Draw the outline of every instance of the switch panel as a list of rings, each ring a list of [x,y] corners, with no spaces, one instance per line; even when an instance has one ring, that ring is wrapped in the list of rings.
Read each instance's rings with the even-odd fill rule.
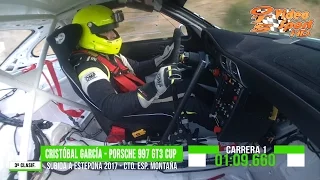
[[[259,139],[268,129],[271,123],[268,119],[269,114],[272,108],[272,105],[268,104],[264,99],[258,96],[251,94],[245,85],[244,85],[236,79],[229,73],[222,70],[220,83],[215,101],[212,110],[211,114],[213,114],[218,127],[220,130],[216,132],[218,136],[218,140],[228,142],[235,142],[254,141]]]

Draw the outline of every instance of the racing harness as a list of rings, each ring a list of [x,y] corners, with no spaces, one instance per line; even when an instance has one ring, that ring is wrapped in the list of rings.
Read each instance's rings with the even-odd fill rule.
[[[136,90],[141,86],[145,84],[146,83],[134,75],[127,66],[126,68],[121,59],[115,56],[113,64],[107,57],[106,57],[94,52],[87,50],[77,50],[72,53],[72,55],[81,54],[89,55],[90,56],[96,58],[98,62],[105,66],[106,69],[110,72],[110,76],[114,81],[119,89],[121,93],[131,92]],[[126,134],[127,134],[125,129],[117,126],[112,126],[109,134],[106,140],[107,142],[112,143],[120,142],[126,139]],[[135,138],[137,138],[146,134],[146,131],[143,129],[141,129],[130,133]]]
[[[133,74],[130,69],[125,66],[119,58],[115,58],[115,64],[111,63],[107,58],[97,53],[91,51],[85,50],[77,50],[72,53],[72,55],[82,53],[80,54],[85,54],[94,57],[109,70],[112,77],[115,81],[117,85],[122,93],[134,91],[140,86],[144,85],[145,83]],[[125,129],[113,125],[106,141],[110,143],[115,143],[120,142],[125,139],[126,134]],[[53,64],[56,60],[50,61],[45,59],[45,64],[48,68],[48,70],[53,81],[53,83],[56,88],[58,96],[62,97],[62,93],[59,81],[56,74],[54,69]],[[71,109],[65,110],[62,103],[57,103],[59,110],[64,113],[70,117],[79,117],[83,114],[84,110],[75,110]],[[146,133],[144,129],[139,130],[131,133],[134,138],[144,135]],[[22,73],[26,73],[37,68],[35,63],[28,68],[22,69]],[[47,76],[42,72],[42,74],[45,78],[53,93],[55,94],[52,86]]]
[[[124,65],[121,59],[115,56],[115,60],[113,64],[110,60],[103,56],[97,53],[91,51],[85,50],[77,50],[79,51],[74,51],[73,54],[80,54],[78,53],[90,55],[95,58],[109,70],[112,77],[115,81],[116,84],[119,88],[122,93],[130,92],[133,91],[137,90],[139,86],[141,86],[145,84],[145,82],[141,80],[132,73],[129,68]]]

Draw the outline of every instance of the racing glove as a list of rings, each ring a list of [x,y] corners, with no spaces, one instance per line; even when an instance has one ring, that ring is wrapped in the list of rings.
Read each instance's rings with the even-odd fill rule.
[[[154,60],[156,67],[158,67],[164,64],[169,64],[173,62],[173,54],[172,52],[174,48],[174,43],[170,44],[172,45],[167,45],[164,50],[163,54],[155,58]],[[184,46],[182,45],[180,45],[179,54],[182,54],[184,51]]]
[[[138,98],[140,103],[143,108],[147,108],[152,102],[160,97],[168,88],[171,84],[174,84],[182,80],[181,70],[175,65],[171,65],[167,66],[161,67],[156,76],[153,82],[148,83],[138,89]]]

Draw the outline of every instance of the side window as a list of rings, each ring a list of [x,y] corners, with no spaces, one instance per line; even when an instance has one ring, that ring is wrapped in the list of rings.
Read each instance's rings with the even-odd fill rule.
[[[41,52],[42,49],[46,40],[47,39],[44,39],[33,49],[32,54],[33,56],[38,57],[40,56]],[[50,48],[50,45],[48,50],[47,55],[53,55],[54,53],[51,47]]]
[[[125,20],[123,22],[119,23],[119,27],[116,29],[122,38],[124,42],[136,41],[143,40],[172,37],[174,29],[179,27],[180,23],[169,17],[161,13],[155,11],[153,12],[147,12],[140,10],[129,8],[122,8],[121,10],[123,11]]]
[[[0,31],[0,64],[2,64],[11,53],[17,48],[18,48],[21,43],[29,37],[32,33],[32,31],[30,30],[2,30],[4,31]]]

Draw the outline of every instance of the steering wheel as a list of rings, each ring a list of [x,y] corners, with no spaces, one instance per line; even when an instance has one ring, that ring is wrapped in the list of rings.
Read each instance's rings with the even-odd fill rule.
[[[192,91],[192,87],[197,80],[193,80],[187,89],[185,94],[187,94],[182,98],[181,102],[179,101],[177,91],[175,84],[172,84],[172,94],[174,106],[174,115],[168,127],[164,133],[159,144],[164,144],[168,139],[168,138],[172,132],[172,131],[175,127],[179,128],[179,131],[177,131],[181,134],[177,136],[183,135],[187,137],[188,142],[192,136],[187,128],[182,124],[181,117],[183,117],[184,116],[180,113],[183,112],[184,105],[187,99],[189,98]],[[173,35],[173,39],[174,47],[172,51],[172,59],[171,63],[177,66],[182,65],[183,65],[180,61],[180,59],[179,54],[180,56],[181,39],[182,33],[180,28],[176,28],[174,31]],[[169,78],[177,80],[182,80],[182,78],[176,77],[169,77]],[[180,130],[182,130],[182,133],[180,133]],[[195,78],[194,76],[193,79]]]
[[[181,43],[181,35],[182,33],[180,28],[175,28],[173,35],[173,39],[174,47],[172,53],[172,58],[173,56],[172,63],[174,64],[178,64],[179,62],[180,49]]]
[[[173,39],[174,47],[172,51],[172,57],[171,64],[176,65],[180,64],[179,63],[179,59],[181,43],[181,30],[180,28],[176,28],[174,31],[173,35]],[[182,77],[180,76],[169,76],[171,77],[167,77],[171,80],[181,81]]]
[[[173,39],[174,47],[172,51],[172,64],[174,65],[178,65],[179,63],[180,48],[181,44],[181,30],[180,28],[176,28],[174,31],[173,35]],[[179,103],[176,86],[173,83],[172,88],[172,94],[174,106],[174,107],[175,112],[177,108],[179,104]],[[180,77],[170,76],[171,77],[167,77],[171,80],[175,79],[173,80],[181,81],[182,79],[181,75]]]

